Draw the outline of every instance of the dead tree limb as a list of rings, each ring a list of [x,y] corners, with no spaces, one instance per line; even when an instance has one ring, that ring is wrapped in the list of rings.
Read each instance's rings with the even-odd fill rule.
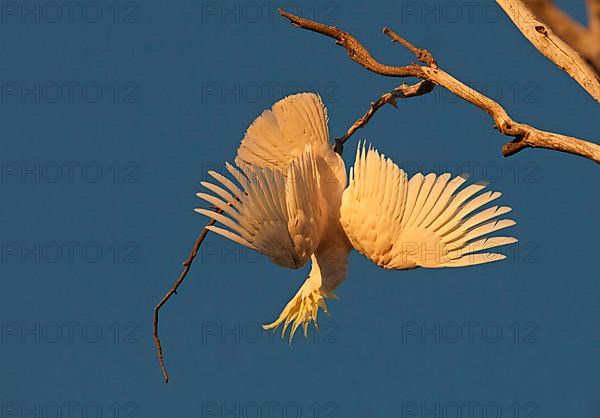
[[[344,47],[348,55],[351,59],[370,71],[377,74],[390,77],[415,77],[420,79],[445,88],[457,96],[481,109],[493,118],[496,127],[502,134],[515,138],[510,142],[505,144],[503,148],[503,156],[510,156],[526,148],[542,148],[554,150],[581,156],[600,164],[600,146],[592,142],[570,136],[544,131],[512,119],[500,104],[461,82],[437,66],[434,59],[429,65],[421,65],[414,63],[403,66],[392,66],[381,63],[374,59],[367,49],[351,34],[334,27],[303,18],[279,9],[279,13],[290,21],[294,26],[322,34],[336,40],[336,44]],[[394,40],[405,46],[412,45],[388,28],[383,31]],[[415,53],[415,48],[408,48]]]
[[[600,34],[599,30],[600,20],[600,0],[586,0],[588,19],[589,23],[587,28],[575,20],[557,6],[553,0],[522,0],[525,5],[565,42],[571,46],[582,57],[592,66],[598,75],[600,75]]]
[[[596,101],[600,102],[600,79],[597,72],[566,42],[554,33],[550,26],[539,20],[527,6],[521,0],[496,0],[524,36],[547,58],[565,72],[586,90]],[[583,48],[583,44],[593,45],[586,40],[590,37],[585,30],[585,41],[580,41],[579,49]]]

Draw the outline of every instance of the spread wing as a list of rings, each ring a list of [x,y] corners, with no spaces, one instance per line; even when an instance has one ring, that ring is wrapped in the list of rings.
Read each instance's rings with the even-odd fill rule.
[[[350,185],[343,193],[341,211],[341,223],[353,247],[378,265],[387,269],[404,269],[418,267],[457,267],[485,263],[504,259],[505,255],[489,252],[492,248],[516,242],[514,237],[487,237],[492,233],[515,224],[513,220],[495,219],[512,209],[505,206],[496,206],[481,210],[482,207],[501,196],[498,192],[487,192],[474,196],[485,188],[485,184],[477,183],[456,191],[466,180],[465,175],[453,178],[448,173],[438,176],[432,173],[425,176],[419,173],[409,180],[405,172],[391,161],[371,148],[367,151],[362,144],[357,151],[356,162],[350,173]]]
[[[291,162],[286,172],[270,167],[263,168],[251,166],[238,169],[227,163],[226,168],[239,184],[240,188],[230,179],[213,171],[208,172],[219,184],[205,182],[201,184],[214,194],[198,193],[197,196],[222,210],[223,215],[207,209],[195,209],[200,213],[214,219],[227,229],[220,226],[208,226],[210,230],[249,248],[254,249],[270,257],[273,262],[284,267],[298,268],[304,265],[319,245],[325,217],[319,185],[319,176],[311,147],[307,146],[305,152]]]
[[[285,170],[290,161],[302,154],[307,144],[329,144],[329,139],[327,125],[327,111],[318,95],[313,93],[301,93],[286,97],[274,104],[270,110],[265,110],[249,127],[238,149],[236,160],[238,166],[276,167]]]

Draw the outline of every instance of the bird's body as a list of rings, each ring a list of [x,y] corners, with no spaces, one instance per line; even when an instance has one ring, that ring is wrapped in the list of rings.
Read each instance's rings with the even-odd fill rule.
[[[350,173],[349,185],[343,160],[334,151],[329,141],[326,110],[317,94],[305,93],[288,97],[278,102],[253,122],[241,143],[235,160],[237,168],[227,164],[227,169],[240,186],[216,172],[208,172],[220,185],[202,182],[214,195],[199,193],[199,197],[222,210],[224,215],[201,208],[196,210],[229,228],[207,227],[212,231],[266,255],[276,264],[295,269],[302,267],[310,258],[312,265],[308,278],[276,320],[264,328],[276,328],[283,323],[283,332],[291,325],[290,341],[298,327],[302,326],[306,335],[308,324],[312,321],[316,324],[318,309],[328,310],[324,299],[336,296],[332,293],[346,277],[349,253],[353,247],[376,264],[387,269],[409,269],[419,267],[454,267],[485,263],[505,258],[500,254],[474,252],[516,242],[513,237],[481,238],[486,235],[512,225],[514,221],[493,219],[510,211],[509,207],[492,207],[469,216],[473,212],[499,197],[501,193],[487,192],[474,197],[486,185],[477,183],[456,191],[467,180],[463,175],[452,179],[450,175],[418,174],[409,179],[404,171],[376,151],[359,144],[355,164]]]

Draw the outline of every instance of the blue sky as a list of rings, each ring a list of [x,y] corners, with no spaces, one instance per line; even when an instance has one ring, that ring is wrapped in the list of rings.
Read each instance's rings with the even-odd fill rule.
[[[600,130],[597,105],[578,85],[538,54],[492,2],[297,2],[146,2],[2,3],[0,17],[0,127],[2,162],[0,337],[0,405],[2,417],[40,416],[133,417],[296,417],[420,417],[425,416],[546,417],[598,417],[600,286],[597,274],[600,184],[597,165],[579,157],[542,150],[526,150],[505,160],[500,153],[504,141],[485,114],[439,88],[428,96],[400,102],[398,109],[385,108],[349,142],[344,160],[351,166],[357,139],[366,138],[410,172],[469,172],[474,180],[489,179],[513,210],[519,244],[507,250],[508,261],[463,269],[383,271],[353,252],[348,277],[329,306],[334,316],[321,315],[321,331],[291,345],[258,327],[274,319],[308,273],[282,269],[260,256],[211,235],[180,291],[161,312],[161,335],[172,383],[163,384],[151,336],[151,310],[179,274],[181,264],[206,219],[192,211],[201,203],[195,196],[207,171],[231,160],[247,126],[265,108],[287,94],[308,90],[320,92],[329,108],[331,137],[338,136],[380,95],[400,82],[374,75],[354,63],[329,39],[294,28],[275,15],[276,5],[350,30],[383,62],[402,65],[415,59],[380,33],[386,25],[419,46],[429,48],[443,69],[500,101],[517,121],[593,140]],[[585,20],[583,2],[558,2],[579,20]]]

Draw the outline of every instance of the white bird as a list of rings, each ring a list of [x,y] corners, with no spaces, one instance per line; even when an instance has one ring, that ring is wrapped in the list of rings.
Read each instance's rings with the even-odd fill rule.
[[[263,327],[273,330],[283,324],[282,336],[291,323],[290,343],[299,325],[303,327],[305,336],[310,321],[316,325],[319,307],[328,313],[325,298],[337,297],[332,293],[346,277],[349,251],[354,248],[379,266],[388,269],[455,267],[480,264],[504,259],[505,255],[487,252],[491,248],[516,242],[514,237],[483,237],[515,224],[514,220],[496,220],[512,208],[496,206],[471,214],[502,195],[497,192],[487,192],[472,197],[485,188],[486,184],[476,183],[457,191],[468,177],[418,173],[409,179],[404,171],[378,151],[359,143],[354,167],[350,171],[350,182],[348,186],[344,162],[329,142],[327,111],[318,95],[310,93],[301,93],[284,98],[262,113],[247,130],[235,158],[236,167],[226,163],[226,168],[238,184],[214,171],[208,172],[220,185],[202,182],[213,194],[197,193],[198,197],[221,209],[223,214],[205,209],[195,209],[229,229],[210,225],[210,230],[240,244],[268,256],[275,264],[295,269],[302,267],[311,258],[312,265],[308,278],[274,322]]]

